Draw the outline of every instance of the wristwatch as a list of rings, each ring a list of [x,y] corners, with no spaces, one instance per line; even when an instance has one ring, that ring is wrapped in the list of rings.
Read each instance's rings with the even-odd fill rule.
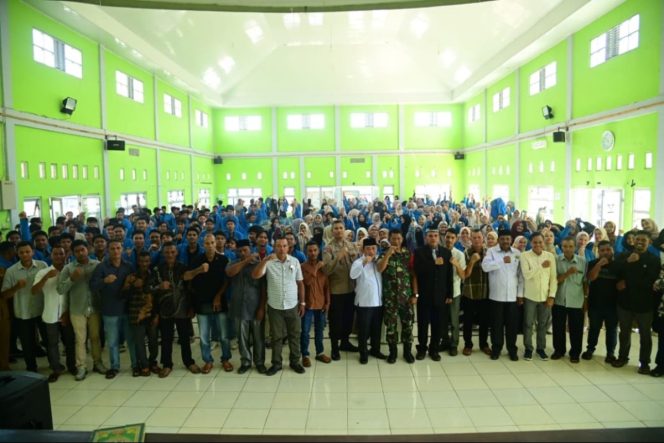
[[[419,293],[415,293],[414,296],[415,298],[419,298]]]

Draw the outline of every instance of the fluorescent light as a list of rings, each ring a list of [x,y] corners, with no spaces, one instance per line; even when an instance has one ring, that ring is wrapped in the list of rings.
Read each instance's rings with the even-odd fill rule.
[[[440,56],[440,59],[444,66],[447,67],[451,66],[457,58],[456,54],[453,50],[449,49],[445,49]]]
[[[410,25],[410,29],[417,38],[421,38],[424,34],[428,30],[429,26],[427,19],[421,16],[418,16],[411,21]]]
[[[284,24],[287,29],[292,29],[300,26],[301,19],[299,13],[289,13],[283,15],[283,20]]]
[[[223,71],[227,74],[232,70],[235,65],[235,62],[233,58],[229,56],[223,56],[218,62],[219,67],[223,69]]]
[[[220,78],[216,71],[212,68],[208,68],[205,72],[203,76],[203,82],[207,85],[213,89],[218,88],[221,82]]]
[[[320,13],[311,13],[307,14],[308,22],[310,26],[322,26],[324,21],[324,17],[323,13],[318,12]]]
[[[114,39],[116,43],[120,46],[124,48],[126,47],[126,44],[117,37],[114,38]]]
[[[255,44],[262,40],[264,34],[262,28],[255,22],[250,22],[248,27],[245,30],[245,32],[254,45]]]

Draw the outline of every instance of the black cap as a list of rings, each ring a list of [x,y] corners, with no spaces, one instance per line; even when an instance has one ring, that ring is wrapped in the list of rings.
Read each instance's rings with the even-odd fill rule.
[[[370,237],[363,239],[363,247],[372,246],[377,246],[377,243],[375,239],[371,237]]]
[[[498,236],[500,237],[505,236],[511,236],[511,231],[506,229],[500,229],[498,232]]]
[[[241,239],[236,242],[236,247],[239,248],[247,246],[250,247],[251,245],[249,240],[245,239]]]

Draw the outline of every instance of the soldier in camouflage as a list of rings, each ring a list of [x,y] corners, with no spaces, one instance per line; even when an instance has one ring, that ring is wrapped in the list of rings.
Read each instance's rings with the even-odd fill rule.
[[[398,337],[397,328],[400,319],[402,327],[403,357],[409,363],[414,363],[415,359],[411,351],[413,336],[414,311],[413,307],[417,302],[417,289],[412,267],[411,254],[407,248],[403,247],[403,235],[399,229],[390,230],[389,239],[391,246],[382,253],[377,264],[378,271],[382,273],[383,287],[382,293],[384,310],[384,320],[386,327],[386,337],[389,347],[389,353],[387,362],[392,364],[396,362]]]

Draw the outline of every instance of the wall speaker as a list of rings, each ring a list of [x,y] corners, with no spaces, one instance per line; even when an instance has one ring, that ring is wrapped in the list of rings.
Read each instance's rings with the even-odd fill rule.
[[[106,140],[106,150],[111,151],[124,151],[125,149],[125,141],[123,140]]]
[[[556,143],[561,143],[566,141],[566,136],[564,131],[554,131],[553,134],[553,142]]]
[[[465,154],[461,153],[455,153],[454,155],[454,159],[457,160],[464,160],[465,158]]]
[[[215,156],[213,159],[213,164],[223,164],[223,160],[221,156]]]

